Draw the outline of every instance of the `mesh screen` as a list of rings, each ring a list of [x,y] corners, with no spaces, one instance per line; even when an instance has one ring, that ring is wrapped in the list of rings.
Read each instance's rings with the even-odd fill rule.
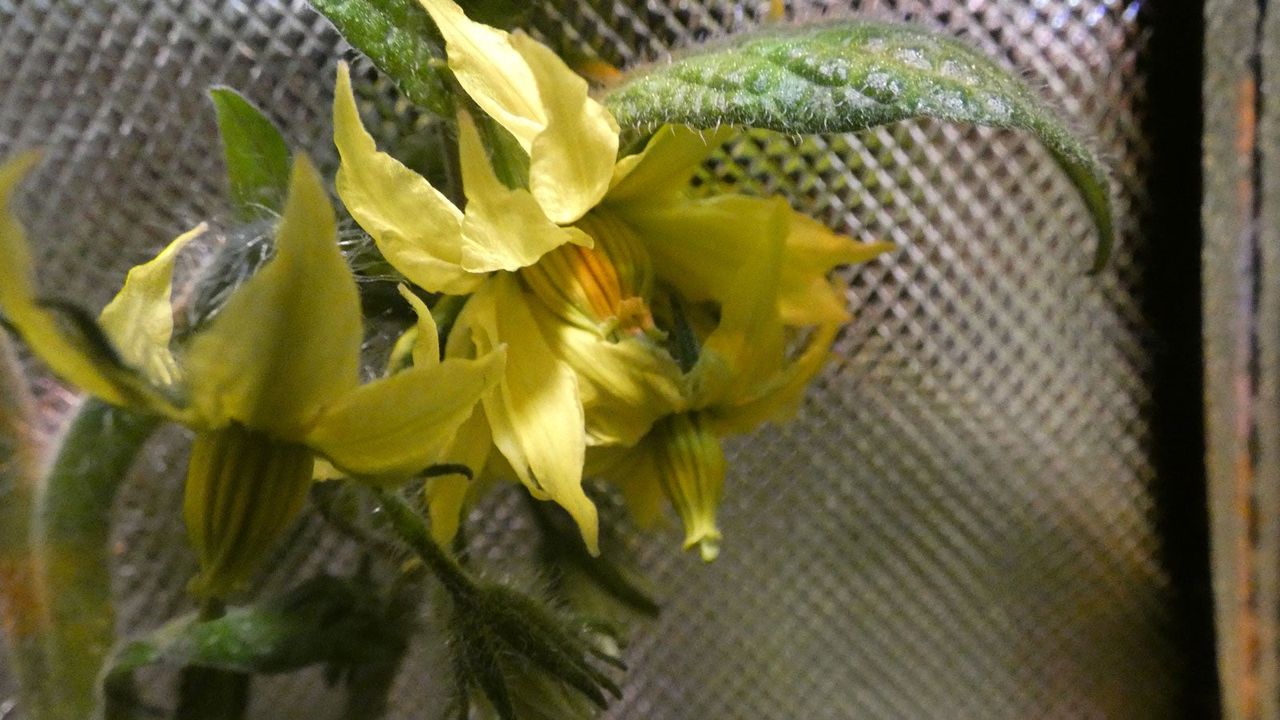
[[[1093,140],[1114,172],[1120,231],[1115,260],[1099,278],[1082,274],[1094,242],[1087,214],[1049,157],[1016,134],[924,123],[899,124],[862,134],[796,138],[744,133],[707,171],[708,179],[752,192],[782,192],[799,208],[855,236],[896,241],[897,253],[847,274],[856,315],[795,422],[731,443],[722,557],[709,567],[679,552],[675,529],[644,540],[638,552],[665,600],[662,619],[637,626],[625,658],[633,669],[611,718],[1164,718],[1181,682],[1170,583],[1155,528],[1149,450],[1148,346],[1153,340],[1138,305],[1143,275],[1132,259],[1149,239],[1138,233],[1149,150],[1139,129],[1145,110],[1140,71],[1147,36],[1138,0],[992,0],[843,3],[789,2],[788,14],[798,21],[861,15],[908,19],[959,34],[1021,72]],[[233,86],[273,115],[292,144],[333,168],[328,119],[335,61],[349,52],[332,28],[302,2],[0,0],[0,155],[40,144],[47,156],[22,197],[46,287],[95,308],[104,304],[127,270],[195,220],[226,215],[217,137],[204,89],[218,83]],[[182,543],[178,510],[188,437],[173,429],[154,441],[118,500],[115,575],[122,633],[142,632],[191,607],[182,590],[195,564]],[[623,64],[659,60],[695,42],[751,29],[763,22],[768,2],[566,0],[539,3],[533,24],[543,38]],[[276,592],[321,567],[351,568],[354,550],[310,517],[299,524],[261,579],[262,592]],[[500,572],[519,576],[532,527],[509,492],[472,515],[476,555]],[[256,717],[330,717],[338,710],[315,672],[264,680],[254,702]],[[435,717],[447,700],[435,644],[420,642],[395,689],[397,718]],[[369,112],[384,108],[382,132],[388,138],[418,121],[396,110],[386,83],[365,73]],[[55,429],[75,397],[30,365],[47,428]],[[173,677],[156,673],[150,693],[162,698]]]

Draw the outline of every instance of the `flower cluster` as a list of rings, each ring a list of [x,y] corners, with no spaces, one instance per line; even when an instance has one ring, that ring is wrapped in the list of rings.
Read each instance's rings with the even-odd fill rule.
[[[335,216],[320,179],[304,156],[295,161],[286,202],[276,224],[273,256],[198,328],[176,339],[171,301],[175,257],[203,228],[183,234],[153,260],[135,268],[96,322],[63,318],[65,306],[41,298],[22,227],[8,211],[8,200],[36,156],[25,155],[0,168],[0,307],[7,321],[59,376],[107,402],[172,419],[196,431],[186,484],[185,521],[202,568],[193,589],[217,597],[236,589],[300,510],[318,467],[373,484],[398,484],[434,465],[466,466],[468,474],[433,475],[427,486],[432,533],[444,545],[455,535],[465,508],[496,480],[514,480],[568,510],[593,554],[599,545],[597,509],[582,488],[584,473],[617,482],[640,520],[653,521],[667,499],[683,521],[687,543],[710,561],[719,549],[716,511],[726,473],[721,438],[791,414],[847,317],[842,288],[826,278],[833,266],[870,260],[890,245],[856,243],[793,211],[781,198],[690,194],[690,179],[728,133],[670,126],[657,130],[640,152],[619,158],[619,124],[554,52],[521,32],[509,33],[471,21],[452,0],[421,0],[445,40],[449,67],[461,90],[457,152],[465,196],[464,208],[378,147],[362,124],[345,65],[338,72],[333,134],[341,160],[335,183],[343,204],[387,259],[423,296],[402,289],[419,320],[397,351],[407,359],[385,377],[360,385],[361,310],[357,285],[338,248]],[[465,303],[443,342],[424,298],[449,297]],[[482,127],[506,142],[482,142]],[[494,165],[518,169],[501,178]]]
[[[549,49],[521,32],[508,33],[470,20],[452,0],[421,0],[445,39],[449,67],[473,108],[512,138],[510,157],[489,157],[471,113],[458,116],[459,155],[466,202],[460,209],[430,183],[378,148],[361,123],[345,66],[339,69],[334,111],[335,141],[342,160],[336,184],[344,204],[391,264],[426,292],[469,295],[445,348],[448,357],[477,358],[506,345],[509,359],[498,384],[485,395],[445,456],[474,470],[475,476],[434,477],[428,490],[434,534],[442,543],[454,536],[464,507],[495,479],[519,480],[538,498],[555,500],[576,520],[589,549],[597,549],[597,510],[582,489],[583,472],[618,482],[641,521],[655,519],[666,496],[685,526],[686,547],[698,546],[708,561],[717,554],[720,536],[715,519],[726,471],[720,438],[791,414],[847,317],[842,289],[826,278],[835,265],[867,261],[892,247],[886,243],[860,244],[794,212],[782,199],[725,194],[702,198],[690,194],[690,179],[727,134],[670,126],[657,130],[640,153],[619,158],[619,126],[606,108],[589,96],[588,85]],[[528,168],[515,178],[499,178],[493,166]],[[800,352],[787,353],[796,337],[808,337]]]

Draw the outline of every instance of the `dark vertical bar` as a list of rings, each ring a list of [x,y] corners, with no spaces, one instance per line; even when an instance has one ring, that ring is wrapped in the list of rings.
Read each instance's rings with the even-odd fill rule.
[[[1147,7],[1144,16],[1151,38],[1146,60],[1147,98],[1144,128],[1153,150],[1147,185],[1151,206],[1144,222],[1145,243],[1137,249],[1139,267],[1143,268],[1142,307],[1152,330],[1152,448],[1157,481],[1153,490],[1165,563],[1173,581],[1175,604],[1170,630],[1185,660],[1178,706],[1188,719],[1220,717],[1211,586],[1205,448],[1201,268],[1202,136],[1203,130],[1202,93],[1204,9],[1198,2],[1158,2]]]

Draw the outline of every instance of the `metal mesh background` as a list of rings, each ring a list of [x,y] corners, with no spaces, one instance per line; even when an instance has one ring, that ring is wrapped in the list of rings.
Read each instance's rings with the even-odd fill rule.
[[[856,315],[795,423],[732,443],[721,559],[709,567],[676,552],[675,531],[644,541],[640,556],[666,600],[661,620],[637,626],[626,660],[634,669],[610,718],[1166,718],[1183,682],[1170,583],[1155,528],[1149,447],[1149,331],[1138,305],[1143,273],[1132,258],[1150,240],[1139,233],[1149,149],[1139,129],[1145,110],[1140,69],[1147,38],[1139,0],[992,0],[843,3],[789,2],[789,14],[803,20],[866,13],[945,28],[1019,69],[1093,139],[1116,175],[1120,236],[1113,264],[1096,279],[1082,274],[1094,242],[1087,216],[1049,157],[1015,134],[920,123],[895,125],[856,137],[743,136],[711,174],[748,191],[784,193],[798,207],[859,237],[893,239],[901,250],[849,275]],[[328,114],[335,60],[347,50],[331,27],[299,1],[181,0],[0,0],[0,156],[37,144],[48,150],[23,202],[47,286],[90,307],[101,307],[127,270],[197,218],[226,215],[216,134],[204,89],[215,82],[234,86],[271,113],[293,144],[332,167]],[[146,630],[188,607],[181,590],[193,564],[182,543],[177,510],[187,438],[175,429],[156,441],[119,499],[115,571],[122,633]],[[617,64],[659,60],[692,43],[761,24],[767,2],[569,0],[539,3],[535,25],[549,41],[595,52]],[[311,519],[300,524],[262,581],[268,593],[319,567],[350,564],[350,548]],[[472,517],[480,557],[511,573],[532,530],[508,495]],[[324,718],[336,711],[315,673],[263,682],[255,716]],[[434,717],[444,705],[444,685],[432,677],[430,644],[417,648],[395,691],[398,718]],[[69,407],[72,397],[32,368],[50,429]],[[387,131],[413,120],[387,116]]]

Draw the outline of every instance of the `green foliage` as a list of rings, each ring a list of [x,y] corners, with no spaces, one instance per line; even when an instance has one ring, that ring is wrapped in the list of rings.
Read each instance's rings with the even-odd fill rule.
[[[230,191],[238,215],[245,220],[257,219],[275,213],[282,207],[287,191],[291,168],[290,153],[278,129],[265,115],[234,90],[224,87],[217,87],[210,90],[222,139]]]
[[[311,5],[329,20],[349,43],[369,57],[380,70],[394,80],[405,97],[414,103],[444,117],[452,117],[452,104],[447,83],[447,70],[443,62],[443,44],[425,10],[414,0],[311,0]]]
[[[898,121],[923,118],[1029,131],[1045,146],[1074,183],[1091,214],[1100,237],[1092,270],[1100,269],[1109,254],[1114,230],[1107,175],[1100,162],[1025,84],[994,61],[961,42],[910,26],[858,21],[763,33],[725,47],[699,51],[682,59],[637,73],[608,94],[606,103],[623,126],[651,130],[667,122],[705,128],[728,124],[798,134],[856,131]]]
[[[217,619],[201,621],[194,615],[172,621],[144,638],[125,644],[117,653],[108,675],[108,683],[144,666],[156,663],[250,673],[272,674],[295,670],[318,663],[338,671],[397,659],[407,638],[406,619],[388,608],[371,590],[372,583],[351,581],[322,575],[306,582],[283,597],[258,605],[233,608]]]

